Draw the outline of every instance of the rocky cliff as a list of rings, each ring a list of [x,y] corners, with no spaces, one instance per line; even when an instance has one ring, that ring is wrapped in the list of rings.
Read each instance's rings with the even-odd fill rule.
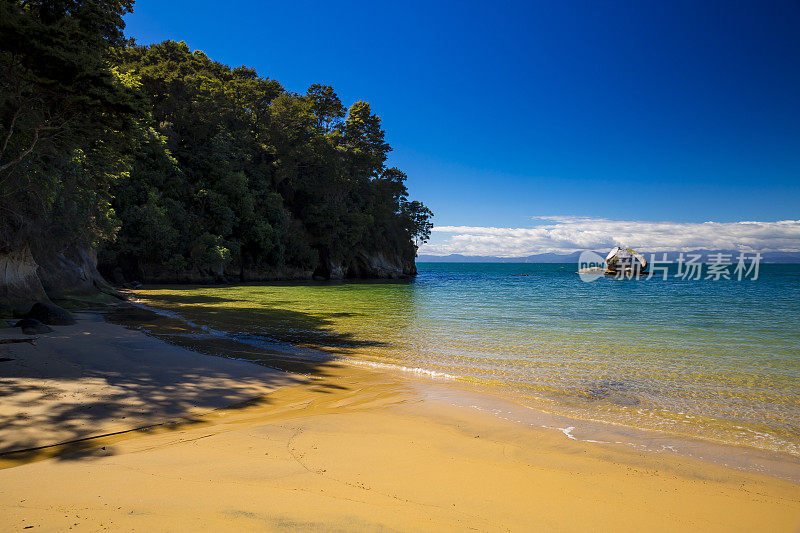
[[[25,246],[20,249],[0,254],[0,315],[11,316],[26,313],[35,302],[48,302],[52,299],[91,297],[100,293],[121,297],[119,293],[103,279],[96,267],[97,262],[94,250],[89,246],[66,251],[51,251],[37,250],[35,246]]]
[[[288,266],[276,267],[265,267],[230,265],[224,268],[213,269],[207,268],[191,268],[178,271],[171,270],[161,265],[144,264],[135,269],[116,267],[112,269],[107,268],[102,272],[118,286],[133,281],[145,283],[197,283],[201,284],[276,281],[280,280],[343,279],[401,279],[415,276],[417,272],[414,259],[405,257],[398,253],[370,252],[360,251],[351,259],[335,261],[329,260],[321,260],[315,269],[306,269]]]
[[[52,299],[87,298],[100,294],[122,297],[104,278],[98,270],[96,252],[89,246],[60,251],[37,250],[35,246],[26,246],[21,249],[0,254],[0,316],[11,316],[25,314],[35,302],[48,302]],[[358,251],[351,259],[336,261],[321,261],[315,270],[290,267],[265,268],[232,266],[222,269],[188,269],[176,272],[159,265],[144,265],[133,271],[124,272],[118,267],[104,274],[116,284],[121,285],[133,281],[145,283],[197,283],[201,284],[323,279],[401,279],[415,276],[417,272],[414,259],[398,253]]]
[[[38,266],[33,257],[28,246],[21,249],[0,254],[0,315],[14,315],[27,312],[35,301],[49,301],[38,274]]]

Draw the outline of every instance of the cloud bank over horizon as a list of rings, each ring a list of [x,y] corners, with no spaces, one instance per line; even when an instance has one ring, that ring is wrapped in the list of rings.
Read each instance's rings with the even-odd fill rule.
[[[718,249],[747,251],[800,252],[800,220],[786,220],[774,222],[747,221],[724,223],[715,222],[691,223],[630,221],[568,216],[531,217],[540,223],[528,228],[508,228],[461,226],[438,226],[433,228],[431,241],[420,247],[419,253],[442,256],[453,254],[475,256],[519,257],[543,253],[568,253],[591,249],[604,249],[622,245],[649,252],[668,251],[688,251],[698,249]]]

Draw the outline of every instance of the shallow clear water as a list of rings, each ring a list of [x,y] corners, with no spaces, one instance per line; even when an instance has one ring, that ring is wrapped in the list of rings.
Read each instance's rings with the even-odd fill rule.
[[[190,320],[239,335],[322,348],[365,363],[427,370],[514,395],[519,401],[562,414],[791,453],[800,456],[800,265],[762,265],[758,280],[619,280],[603,278],[588,284],[580,280],[574,264],[469,264],[419,263],[419,276],[411,282],[280,283],[229,287],[154,287],[139,292],[148,304],[173,310]]]

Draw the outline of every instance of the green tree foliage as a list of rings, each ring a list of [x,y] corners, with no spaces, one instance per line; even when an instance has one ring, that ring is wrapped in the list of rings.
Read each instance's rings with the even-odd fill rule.
[[[101,247],[100,259],[108,271],[120,265],[130,276],[147,278],[152,273],[198,271],[215,274],[290,268],[326,271],[332,264],[345,268],[360,254],[380,253],[413,261],[417,246],[429,236],[431,213],[421,203],[408,201],[404,173],[384,166],[390,149],[380,119],[366,102],[359,101],[346,110],[331,86],[314,84],[303,94],[288,93],[277,81],[261,77],[250,67],[230,68],[181,43],[169,41],[145,47],[124,41],[122,16],[132,10],[131,1],[14,1],[0,2],[0,214],[0,251],[44,239],[62,246],[90,243]]]
[[[311,270],[328,263],[347,265],[358,252],[382,252],[413,259],[417,244],[427,237],[424,222],[431,213],[419,203],[408,203],[404,173],[384,166],[389,149],[379,118],[366,102],[357,102],[347,111],[331,86],[313,84],[304,95],[288,93],[277,81],[261,78],[249,67],[228,68],[182,43],[166,42],[146,47],[133,45],[117,51],[114,60],[120,71],[136,79],[151,103],[146,132],[141,134],[129,181],[116,189],[114,207],[123,224],[118,240],[107,247],[104,260],[130,265],[174,264],[213,272],[292,267]],[[144,229],[147,224],[158,226],[160,230]]]
[[[121,76],[108,64],[108,50],[123,43],[123,15],[131,10],[131,1],[75,1],[63,0],[58,2],[40,1],[3,1],[0,5],[0,180],[0,249],[9,249],[31,240],[41,241],[44,233],[52,246],[66,245],[70,240],[96,242],[114,237],[117,222],[110,206],[110,189],[115,179],[124,176],[127,169],[126,133],[144,101],[129,77]]]
[[[316,126],[320,132],[328,134],[334,129],[340,126],[342,120],[346,114],[346,109],[332,87],[327,85],[313,84],[307,89],[306,98],[311,101],[311,110],[316,118]]]

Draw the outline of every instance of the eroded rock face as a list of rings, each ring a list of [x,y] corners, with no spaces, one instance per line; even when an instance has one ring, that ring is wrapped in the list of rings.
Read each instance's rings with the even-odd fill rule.
[[[417,272],[414,257],[406,258],[398,253],[374,253],[358,252],[353,259],[343,260],[321,259],[316,269],[306,269],[289,266],[273,267],[262,267],[229,265],[222,271],[209,269],[193,268],[177,271],[170,270],[160,265],[138,265],[133,273],[123,272],[123,268],[115,267],[104,272],[112,279],[118,280],[118,284],[123,285],[125,280],[135,280],[144,283],[169,283],[206,284],[252,282],[285,280],[338,279],[398,279],[416,276]]]
[[[34,303],[51,304],[51,298],[65,298],[95,295],[100,292],[120,298],[124,298],[106,282],[97,270],[95,253],[91,246],[81,247],[61,252],[37,248],[33,246],[24,246],[17,249],[0,254],[0,315],[21,316],[28,312]]]
[[[345,278],[346,270],[345,266],[341,263],[336,264],[330,263],[328,267],[329,279],[340,280]]]
[[[352,278],[389,279],[398,279],[416,275],[416,267],[413,259],[409,261],[402,258],[398,255],[389,255],[382,253],[367,254],[362,252],[356,255],[356,257],[352,260],[345,273],[345,277]]]
[[[288,280],[305,280],[312,279],[312,270],[290,267],[268,268],[244,268],[233,266],[226,268],[222,274],[209,270],[196,268],[176,271],[157,266],[147,266],[141,269],[140,275],[130,278],[142,283],[170,283],[199,284],[231,283]],[[120,273],[115,279],[119,285],[123,286],[126,277]]]
[[[45,292],[52,298],[66,298],[72,296],[90,295],[99,292],[119,296],[113,288],[105,280],[97,270],[97,259],[95,250],[89,246],[62,252],[50,253],[33,251],[38,265],[38,274]]]
[[[633,249],[616,246],[618,247],[613,248],[606,258],[606,267],[607,273],[628,272],[645,272],[647,267],[647,260],[640,254]]]
[[[248,281],[266,281],[289,280],[306,280],[311,279],[313,275],[313,271],[309,269],[304,269],[292,267],[283,267],[279,268],[243,268],[239,270],[241,279]],[[233,279],[238,279],[233,272],[228,275]]]
[[[29,248],[25,247],[0,255],[0,314],[18,315],[29,310],[33,301],[50,301],[38,275],[38,265],[34,259]]]

